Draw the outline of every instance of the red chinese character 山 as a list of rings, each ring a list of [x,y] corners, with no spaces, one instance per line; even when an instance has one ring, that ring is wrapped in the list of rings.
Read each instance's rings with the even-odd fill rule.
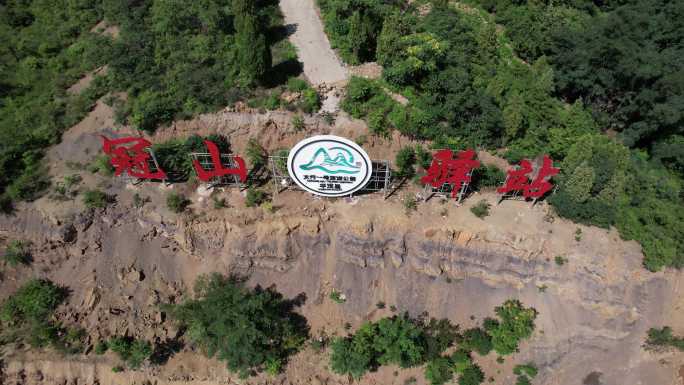
[[[234,156],[233,158],[237,164],[237,168],[227,168],[223,167],[219,150],[216,144],[210,141],[204,141],[204,142],[208,149],[214,166],[214,170],[205,170],[197,160],[193,160],[193,164],[199,179],[205,182],[209,182],[212,178],[227,175],[237,175],[242,183],[247,180],[247,170],[245,162],[240,156]]]
[[[553,188],[553,184],[548,180],[559,173],[560,169],[553,167],[553,161],[548,155],[544,155],[542,167],[540,168],[536,177],[530,182],[528,175],[533,172],[532,163],[528,160],[522,160],[517,169],[508,171],[508,176],[505,185],[497,189],[497,192],[504,194],[513,191],[523,191],[524,198],[532,198],[536,199],[542,197]]]
[[[103,151],[110,156],[110,162],[115,169],[115,175],[119,177],[125,170],[129,176],[144,179],[154,179],[161,180],[166,179],[166,173],[160,169],[154,172],[150,170],[149,160],[151,156],[145,149],[150,147],[151,143],[143,138],[133,137],[127,137],[111,140],[106,137],[102,136],[103,142]]]
[[[446,183],[452,185],[452,197],[455,198],[462,185],[471,181],[470,171],[480,166],[480,162],[474,159],[476,154],[474,150],[468,150],[459,152],[456,159],[453,158],[453,151],[448,150],[441,150],[434,154],[432,163],[425,176],[420,179],[423,184],[429,184],[437,189]]]

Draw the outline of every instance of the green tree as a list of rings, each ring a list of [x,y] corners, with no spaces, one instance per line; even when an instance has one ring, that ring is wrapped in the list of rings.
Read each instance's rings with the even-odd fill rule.
[[[339,374],[347,374],[356,379],[361,378],[365,373],[373,368],[373,362],[375,353],[373,347],[373,336],[375,332],[373,324],[365,324],[351,337],[334,339],[331,345],[332,354],[330,359],[332,371]]]
[[[558,192],[550,200],[559,214],[578,222],[606,227],[614,223],[617,211],[624,196],[629,164],[629,154],[627,149],[606,137],[595,134],[582,136],[569,151],[561,166],[562,174]]]
[[[502,305],[494,309],[499,319],[487,319],[485,323],[485,329],[492,338],[492,345],[494,350],[501,355],[507,355],[513,353],[517,350],[520,341],[531,336],[535,326],[534,323],[537,313],[535,309],[531,308],[525,308],[522,303],[516,300],[508,300]]]
[[[120,359],[124,361],[129,368],[136,369],[140,367],[144,361],[152,355],[153,351],[151,344],[147,341],[135,339],[130,337],[113,337],[107,342],[107,347],[118,355]]]
[[[236,47],[240,72],[240,78],[243,85],[247,86],[252,85],[263,79],[268,70],[271,68],[271,52],[265,36],[260,25],[255,2],[250,0],[233,0],[233,11],[235,15],[234,21]]]
[[[629,146],[645,148],[654,143],[667,140],[674,134],[682,135],[684,115],[678,107],[684,94],[680,74],[684,65],[678,58],[684,54],[683,46],[672,42],[681,42],[684,37],[684,3],[665,0],[646,0],[642,1],[610,2],[615,4],[609,12],[595,14],[584,26],[567,25],[552,36],[554,41],[550,55],[551,61],[557,69],[557,82],[559,94],[570,101],[582,98],[600,118],[603,126],[621,132],[621,139]]]
[[[298,350],[306,340],[308,332],[306,321],[292,310],[296,303],[285,299],[272,288],[264,289],[260,287],[249,289],[245,287],[243,281],[236,278],[214,275],[200,277],[195,286],[195,298],[186,300],[183,304],[166,306],[170,316],[186,327],[189,340],[201,347],[207,355],[226,362],[229,370],[238,372],[243,376],[247,376],[251,371],[263,369],[268,362],[285,362],[289,356]]]
[[[458,379],[458,385],[478,385],[482,383],[485,378],[484,374],[479,366],[475,365],[471,365],[464,369],[464,370]]]
[[[398,169],[397,174],[404,177],[412,177],[415,173],[416,154],[413,147],[404,147],[399,150],[396,156],[395,163]]]
[[[487,355],[493,348],[492,339],[490,335],[482,328],[473,328],[465,331],[461,337],[458,345],[463,349],[471,351],[474,351],[483,356]]]
[[[397,316],[390,318],[383,318],[377,322],[377,332],[373,340],[373,346],[378,355],[377,360],[380,365],[395,364],[403,368],[413,367],[423,362],[426,348],[426,338],[424,330],[419,326],[405,314],[402,316]]]
[[[11,266],[16,266],[20,264],[27,265],[31,263],[32,259],[32,255],[29,248],[30,243],[26,241],[17,240],[13,240],[9,242],[3,255],[3,259]]]
[[[55,310],[67,297],[66,291],[49,281],[34,279],[24,284],[13,294],[4,301],[0,307],[0,342],[23,341],[35,347],[41,347],[51,344],[58,345],[60,329],[53,322],[51,318]]]
[[[441,385],[446,383],[452,380],[454,375],[452,362],[448,358],[442,357],[438,357],[428,362],[425,371],[425,378],[433,385]]]

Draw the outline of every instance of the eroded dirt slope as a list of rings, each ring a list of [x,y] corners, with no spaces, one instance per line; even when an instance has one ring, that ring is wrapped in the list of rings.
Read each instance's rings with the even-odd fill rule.
[[[84,186],[104,188],[118,200],[105,210],[86,211],[79,199],[62,203],[46,197],[34,203],[22,205],[14,216],[0,218],[0,235],[5,239],[27,239],[33,242],[34,263],[28,268],[7,269],[2,276],[0,292],[3,299],[30,277],[45,277],[70,288],[69,302],[59,309],[59,319],[66,324],[82,325],[89,333],[91,346],[100,338],[122,333],[159,341],[173,340],[179,332],[158,307],[163,303],[176,303],[189,292],[198,275],[212,272],[249,274],[251,284],[274,285],[289,298],[302,294],[307,298],[300,310],[308,319],[313,333],[343,334],[345,322],[357,328],[363,321],[391,315],[390,305],[416,315],[424,311],[435,317],[447,317],[465,329],[479,323],[507,298],[517,298],[540,312],[534,337],[522,345],[520,352],[499,365],[494,354],[476,359],[495,384],[514,384],[513,365],[531,360],[540,367],[539,384],[635,385],[677,384],[682,355],[648,353],[641,347],[647,328],[668,324],[676,327],[681,303],[680,274],[672,272],[653,274],[641,268],[641,252],[637,243],[621,241],[615,231],[579,226],[554,217],[546,205],[509,201],[493,206],[491,215],[482,220],[471,215],[469,206],[484,198],[495,204],[495,195],[487,193],[470,197],[462,207],[432,199],[407,216],[401,200],[419,189],[410,185],[386,201],[377,194],[333,201],[313,198],[295,190],[275,195],[273,214],[261,208],[246,208],[240,191],[218,192],[232,207],[215,211],[206,195],[197,194],[194,185],[129,184],[123,179],[104,178],[81,171]],[[307,349],[291,359],[285,373],[274,379],[266,376],[240,381],[220,364],[188,346],[162,366],[146,367],[136,372],[112,373],[111,368],[120,363],[112,354],[63,357],[50,352],[6,351],[1,377],[5,384],[346,384],[350,381],[327,371],[327,355]],[[229,136],[236,152],[242,151],[248,138],[255,137],[268,149],[288,147],[310,133],[336,133],[352,138],[366,134],[364,125],[342,117],[331,127],[310,116],[306,132],[295,132],[289,125],[292,116],[285,112],[262,114],[226,111],[162,129],[152,141],[198,133],[220,132]],[[51,172],[56,178],[75,172],[65,162],[88,162],[99,150],[99,134],[120,135],[127,129],[111,129],[111,111],[101,103],[81,125],[74,127],[50,153]],[[364,377],[360,384],[402,384],[413,375],[424,384],[421,369],[404,370],[388,367]],[[164,205],[165,193],[172,189],[185,192],[193,198],[192,213],[181,215],[170,213]],[[389,141],[370,137],[364,146],[375,159],[386,158],[408,140],[396,137]],[[336,304],[327,297],[333,288],[347,296],[345,304]],[[135,193],[150,199],[142,208],[133,208],[132,198]],[[569,262],[559,267],[553,258],[563,255]],[[387,308],[378,310],[376,302],[386,302]],[[581,240],[575,238],[576,228],[582,228]]]

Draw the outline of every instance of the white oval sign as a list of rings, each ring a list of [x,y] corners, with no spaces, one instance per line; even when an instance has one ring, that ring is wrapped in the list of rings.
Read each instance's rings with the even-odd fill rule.
[[[303,189],[317,195],[329,197],[337,197],[349,195],[366,186],[372,175],[372,164],[371,160],[365,151],[355,143],[347,139],[329,135],[321,135],[308,138],[300,142],[290,150],[287,163],[290,177]]]

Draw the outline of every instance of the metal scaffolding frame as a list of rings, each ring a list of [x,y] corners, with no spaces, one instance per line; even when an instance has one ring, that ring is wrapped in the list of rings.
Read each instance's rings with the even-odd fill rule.
[[[506,200],[526,201],[529,199],[522,195],[520,190],[516,190],[514,191],[501,194],[497,203],[497,205]],[[537,157],[533,162],[533,170],[531,174],[528,178],[528,181],[531,183],[538,175],[541,167],[540,163],[542,158]],[[509,175],[507,170],[506,178],[502,186],[502,187],[507,185],[509,179]],[[532,206],[536,205],[536,203],[542,198],[532,198]],[[546,194],[546,196],[551,195],[557,190],[557,185],[555,185],[550,193]],[[520,167],[519,165],[515,165],[512,169],[517,171]],[[547,180],[551,180],[551,176],[544,179]]]
[[[237,187],[241,188],[245,185],[240,181],[239,175],[230,174],[229,175],[225,175],[214,177],[208,182],[209,187],[223,186],[228,187]],[[191,153],[190,156],[193,161],[197,160],[204,170],[209,171],[213,171],[215,168],[211,153]],[[221,159],[222,167],[234,169],[240,167],[235,160],[235,154],[221,154]]]
[[[449,183],[443,183],[440,187],[436,188],[430,184],[425,184],[424,191],[425,197],[426,195],[425,201],[429,200],[432,196],[439,196],[447,198],[450,198],[451,194],[453,190],[453,186]],[[470,182],[465,182],[467,183],[463,183],[458,194],[457,202],[459,205],[468,194],[470,189]],[[473,174],[473,169],[467,174],[471,179]]]
[[[382,192],[386,194],[390,191],[392,179],[391,166],[391,162],[387,160],[372,160],[372,172],[368,183],[355,194],[364,193],[369,193]],[[269,167],[274,185],[275,192],[278,193],[283,191],[288,188],[292,187],[299,190],[303,190],[297,184],[293,182],[289,175],[287,168],[287,157],[275,156],[269,156]]]

